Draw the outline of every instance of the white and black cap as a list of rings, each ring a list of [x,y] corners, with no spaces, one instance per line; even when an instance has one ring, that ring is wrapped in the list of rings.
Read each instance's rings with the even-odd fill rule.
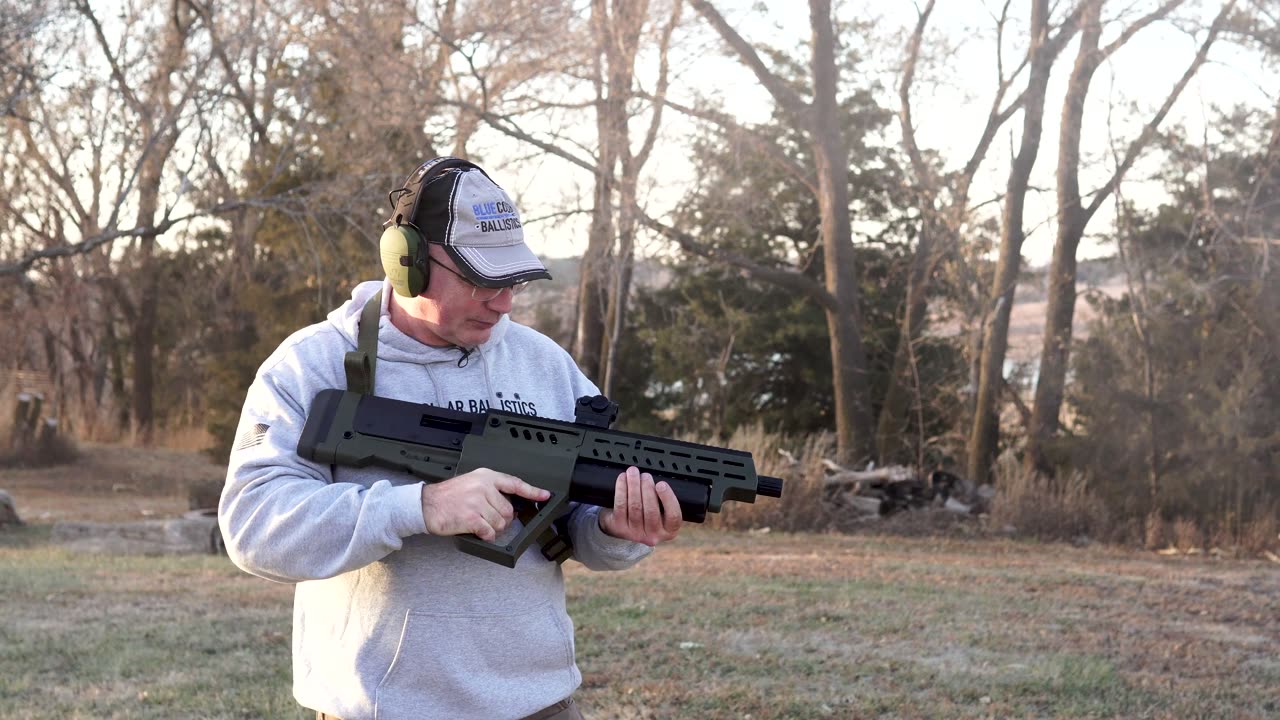
[[[386,225],[409,224],[416,228],[425,241],[442,245],[463,274],[473,283],[482,287],[502,287],[530,280],[552,278],[544,265],[526,244],[519,212],[509,195],[478,166],[456,158],[437,158],[423,164],[412,173],[402,189],[393,193],[394,210]]]

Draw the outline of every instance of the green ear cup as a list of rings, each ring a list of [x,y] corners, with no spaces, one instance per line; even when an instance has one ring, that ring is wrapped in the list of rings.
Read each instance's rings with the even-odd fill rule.
[[[420,250],[425,250],[421,237],[413,227],[405,225],[393,225],[385,230],[380,239],[380,255],[384,270],[396,293],[405,297],[416,297],[426,289],[427,277],[415,261]]]
[[[450,170],[462,168],[472,168],[484,173],[479,167],[467,161],[452,157],[440,157],[423,164],[407,179],[403,188],[391,192],[388,197],[394,214],[380,238],[380,254],[384,270],[396,293],[406,297],[416,297],[426,290],[429,278],[429,268],[426,242],[413,222],[418,216],[418,209],[424,195],[423,188],[433,179]],[[413,199],[411,205],[405,197],[404,193],[412,193]]]

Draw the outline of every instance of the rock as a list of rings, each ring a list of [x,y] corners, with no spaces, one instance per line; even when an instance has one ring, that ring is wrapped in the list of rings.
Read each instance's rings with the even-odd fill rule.
[[[875,498],[853,495],[849,495],[845,500],[846,503],[862,514],[874,515],[878,516],[881,512],[883,501]]]
[[[11,495],[6,490],[0,490],[0,527],[7,525],[24,525],[17,512],[15,503]]]
[[[115,554],[215,554],[226,552],[215,516],[209,513],[191,512],[180,518],[122,523],[66,522],[54,524],[50,540],[76,552]]]
[[[192,510],[214,509],[218,507],[223,485],[222,481],[207,481],[193,482],[187,485],[188,508]]]

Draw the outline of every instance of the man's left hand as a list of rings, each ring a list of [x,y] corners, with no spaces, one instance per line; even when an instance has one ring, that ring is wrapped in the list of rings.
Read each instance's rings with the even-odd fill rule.
[[[682,516],[678,500],[672,488],[665,482],[655,483],[651,473],[641,473],[636,467],[631,467],[619,475],[615,487],[614,508],[602,510],[599,516],[599,526],[606,533],[614,537],[641,543],[652,547],[675,538],[682,524]]]

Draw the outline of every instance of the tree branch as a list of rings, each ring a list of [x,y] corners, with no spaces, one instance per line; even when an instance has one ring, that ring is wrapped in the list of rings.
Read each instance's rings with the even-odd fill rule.
[[[829,311],[836,311],[838,306],[837,300],[825,287],[799,272],[762,265],[740,254],[707,247],[690,235],[651,217],[637,205],[632,208],[641,224],[676,242],[682,249],[703,258],[739,268],[757,278],[782,287],[798,291],[812,298]]]
[[[1152,119],[1145,125],[1140,134],[1127,148],[1124,156],[1114,174],[1108,180],[1094,195],[1084,214],[1084,221],[1087,223],[1111,194],[1156,132],[1159,126],[1192,78],[1207,58],[1208,53],[1224,26],[1237,0],[1229,0],[1223,6],[1213,22],[1205,39],[1194,58]]]
[[[1119,37],[1101,50],[1101,58],[1107,58],[1126,43],[1138,32],[1154,22],[1166,16],[1173,10],[1183,4],[1186,0],[1169,0],[1162,5],[1137,21],[1124,30]]]
[[[528,143],[565,160],[595,175],[596,167],[594,162],[580,158],[558,146],[540,139],[516,126],[510,118],[496,114],[470,103],[442,98],[438,100],[439,104],[453,106],[471,113],[483,120],[490,126],[508,136]]]
[[[655,145],[669,83],[669,52],[670,42],[675,28],[679,22],[682,12],[683,0],[674,0],[670,21],[663,31],[659,48],[660,64],[658,82],[655,91],[656,102],[654,103],[653,116],[641,148],[635,158],[635,167],[640,168],[645,165]]]
[[[260,198],[255,200],[239,200],[222,203],[203,210],[198,210],[176,217],[171,216],[172,207],[166,213],[162,221],[152,226],[139,226],[128,229],[113,229],[107,230],[72,244],[42,249],[33,253],[14,263],[0,265],[0,278],[13,275],[21,275],[28,271],[39,261],[57,258],[81,255],[121,238],[139,238],[160,236],[176,225],[198,218],[224,214],[248,207],[275,207],[270,201],[275,198]]]
[[[714,6],[707,0],[691,0],[692,5],[712,26],[729,46],[733,49],[784,111],[793,117],[798,127],[812,131],[812,121],[809,111],[809,106],[790,86],[767,67],[753,46],[734,30]]]
[[[147,115],[145,107],[129,85],[126,79],[117,59],[111,50],[101,24],[94,13],[87,0],[75,0],[74,6],[92,25],[95,35],[111,69],[112,74],[120,88],[120,90],[126,101],[134,111],[143,116]]]
[[[753,148],[782,168],[815,195],[819,192],[817,181],[811,171],[797,163],[780,148],[776,141],[762,137],[749,128],[743,126],[727,114],[715,111],[692,108],[669,100],[643,94],[640,96],[663,104],[688,116],[707,121],[719,127],[731,138],[745,141]]]
[[[900,109],[899,119],[903,134],[903,141],[912,166],[930,198],[936,195],[938,188],[933,172],[924,160],[919,148],[913,123],[910,93],[913,83],[924,32],[937,0],[930,0],[924,10],[919,12],[918,20],[908,43],[899,90]]]
[[[242,107],[253,131],[261,142],[267,142],[269,138],[269,130],[257,114],[255,101],[245,89],[240,80],[241,74],[236,72],[219,35],[213,20],[212,11],[208,3],[201,3],[196,0],[187,0],[189,5],[199,14],[204,23],[209,34],[212,50],[225,71],[227,80],[236,98]]]

